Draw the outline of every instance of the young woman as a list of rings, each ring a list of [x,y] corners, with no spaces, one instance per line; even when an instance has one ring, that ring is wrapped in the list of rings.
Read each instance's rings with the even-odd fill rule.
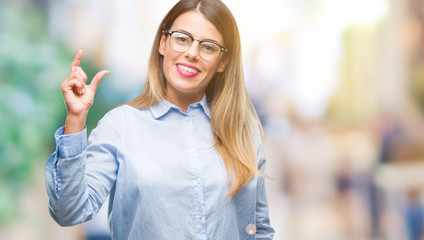
[[[85,121],[98,84],[108,71],[101,71],[94,77],[90,85],[86,85],[87,77],[79,65],[82,55],[81,49],[72,64],[71,74],[62,84],[62,90],[68,113],[65,125],[56,132],[57,148],[46,163],[46,184],[49,197],[49,209],[52,216],[61,226],[74,225],[91,219],[109,195],[109,224],[112,239],[272,239],[275,230],[270,227],[263,173],[265,166],[261,126],[245,89],[241,59],[241,50],[238,29],[232,14],[220,0],[181,0],[166,15],[157,31],[150,57],[148,79],[142,94],[134,100],[107,113],[90,135],[87,147]]]

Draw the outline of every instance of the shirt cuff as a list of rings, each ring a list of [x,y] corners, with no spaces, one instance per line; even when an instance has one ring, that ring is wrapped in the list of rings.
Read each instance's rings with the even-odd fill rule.
[[[87,143],[87,141],[86,126],[83,131],[77,133],[65,135],[63,135],[64,131],[64,127],[61,127],[56,131],[55,136],[57,148],[56,150],[59,157],[59,159],[72,157],[80,154],[86,149]]]

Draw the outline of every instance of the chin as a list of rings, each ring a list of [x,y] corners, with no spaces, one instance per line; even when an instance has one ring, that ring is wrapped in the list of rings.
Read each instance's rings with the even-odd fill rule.
[[[178,91],[185,94],[200,94],[202,91],[200,89],[184,88],[180,88],[176,90]]]
[[[199,92],[203,89],[197,86],[193,85],[193,83],[186,80],[182,80],[178,82],[180,83],[174,84],[172,84],[172,87],[176,90],[180,92],[189,93]]]

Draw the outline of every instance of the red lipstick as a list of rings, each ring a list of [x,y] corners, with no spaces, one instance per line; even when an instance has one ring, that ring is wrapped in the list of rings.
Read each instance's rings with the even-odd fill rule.
[[[197,76],[200,72],[200,71],[196,66],[192,65],[190,65],[182,63],[177,63],[176,65],[176,69],[178,72],[180,74],[185,77],[193,77]]]

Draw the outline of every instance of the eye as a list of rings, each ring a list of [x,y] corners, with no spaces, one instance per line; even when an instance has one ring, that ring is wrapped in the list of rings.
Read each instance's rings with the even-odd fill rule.
[[[220,48],[219,47],[219,46],[213,43],[207,42],[203,42],[201,45],[201,51],[205,51],[203,52],[212,54],[218,52]]]
[[[177,41],[181,43],[189,42],[188,41],[188,39],[183,37],[180,37],[176,38]]]
[[[191,42],[191,38],[188,36],[184,34],[180,33],[174,33],[172,36],[172,37],[176,43],[177,43],[181,45],[189,45]]]

